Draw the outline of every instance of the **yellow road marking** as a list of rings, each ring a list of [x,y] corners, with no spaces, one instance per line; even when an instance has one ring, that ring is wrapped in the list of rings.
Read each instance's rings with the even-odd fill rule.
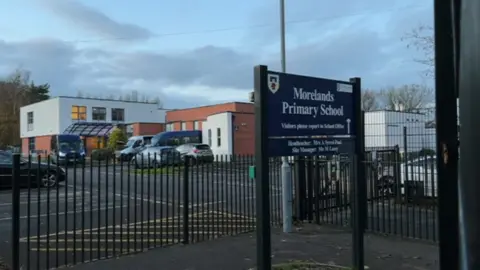
[[[255,219],[251,217],[248,217],[236,214],[231,214],[226,212],[210,211],[195,213],[189,215],[189,227],[200,228],[231,228],[235,227],[240,228],[248,228],[252,227],[253,223],[244,225],[240,224],[250,221],[248,220],[254,221]],[[127,229],[135,228],[135,224],[139,228],[172,228],[181,227],[183,219],[181,215],[158,219],[154,219],[135,222],[136,223],[121,224],[84,229],[80,229],[68,231],[63,231],[37,236],[24,237],[20,238],[20,242],[26,242],[27,239],[45,238],[59,235],[72,234],[79,234],[89,232],[93,233],[101,230],[112,229],[114,228],[120,230],[120,228]],[[213,225],[207,224],[196,224],[199,223],[205,223],[205,218]],[[241,220],[232,220],[232,218],[241,218]],[[217,220],[208,220],[213,218]],[[233,222],[238,224],[230,224]],[[153,227],[149,224],[154,224]]]

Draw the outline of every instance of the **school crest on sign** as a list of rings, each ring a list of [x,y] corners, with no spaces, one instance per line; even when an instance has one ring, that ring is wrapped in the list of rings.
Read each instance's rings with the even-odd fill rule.
[[[268,83],[268,87],[270,91],[274,94],[279,90],[279,75],[275,74],[268,74],[267,79]]]

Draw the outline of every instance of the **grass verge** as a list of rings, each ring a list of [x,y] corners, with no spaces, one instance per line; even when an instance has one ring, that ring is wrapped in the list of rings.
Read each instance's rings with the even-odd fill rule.
[[[272,270],[350,270],[351,268],[349,267],[341,266],[330,264],[326,264],[318,263],[310,261],[291,261],[291,262],[273,265],[272,266]],[[250,270],[254,270],[255,268],[254,269],[250,269]]]

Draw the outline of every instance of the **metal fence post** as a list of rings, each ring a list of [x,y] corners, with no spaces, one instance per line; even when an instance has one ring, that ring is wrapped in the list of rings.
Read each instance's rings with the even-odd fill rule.
[[[20,154],[14,154],[13,157],[12,188],[12,246],[12,270],[20,270],[19,257],[19,252],[20,224]]]
[[[185,156],[184,160],[183,181],[183,244],[188,244],[189,240],[189,170],[190,160],[188,156]]]

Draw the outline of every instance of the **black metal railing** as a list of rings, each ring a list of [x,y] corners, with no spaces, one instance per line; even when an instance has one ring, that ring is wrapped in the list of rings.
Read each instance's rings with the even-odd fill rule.
[[[13,226],[18,230],[18,239],[5,248],[17,249],[12,256],[25,269],[47,269],[140,252],[149,249],[182,243],[187,244],[254,231],[255,227],[255,181],[249,177],[249,166],[254,164],[253,156],[216,156],[214,162],[203,162],[199,159],[151,155],[131,163],[118,162],[108,158],[102,161],[86,160],[63,165],[59,157],[30,157],[13,162],[11,176],[5,178],[6,183],[15,183],[13,209],[18,209],[11,217]],[[271,201],[271,218],[273,227],[281,224],[280,160],[273,158],[270,165]]]
[[[254,156],[216,156],[213,162],[203,162],[199,159],[152,155],[130,162],[119,162],[113,159],[98,161],[91,159],[62,166],[59,157],[31,157],[14,161],[4,183],[14,183],[11,219],[14,239],[6,246],[6,250],[12,250],[13,266],[16,260],[25,269],[46,269],[135,253],[154,248],[174,245],[179,243],[190,244],[226,236],[255,231],[255,180],[250,178],[249,167],[254,164]],[[413,157],[400,153],[399,146],[391,149],[375,149],[382,152],[371,155],[368,151],[364,163],[367,195],[366,224],[368,231],[436,242],[438,238],[436,201],[437,201],[435,164],[430,160],[435,157],[427,154]],[[352,181],[355,171],[351,157],[331,159],[316,157],[307,157],[294,160],[294,214],[296,220],[347,227],[351,226]],[[272,226],[282,225],[281,164],[280,159],[271,159],[269,166],[270,174],[270,211]]]
[[[435,156],[425,155],[409,159],[401,155],[398,147],[394,147],[390,150],[381,149],[383,159],[381,161],[372,159],[367,153],[368,159],[364,161],[367,196],[366,211],[366,229],[371,232],[425,240],[434,242],[438,242],[437,201],[437,192]],[[353,189],[352,182],[354,171],[352,160],[329,160],[308,157],[301,159],[297,159],[294,173],[296,177],[295,181],[304,182],[296,185],[295,193],[302,196],[294,202],[303,206],[299,207],[295,206],[295,218],[319,224],[327,224],[339,226],[351,226],[351,205]],[[297,187],[303,187],[302,191]],[[304,172],[299,173],[303,168]]]

